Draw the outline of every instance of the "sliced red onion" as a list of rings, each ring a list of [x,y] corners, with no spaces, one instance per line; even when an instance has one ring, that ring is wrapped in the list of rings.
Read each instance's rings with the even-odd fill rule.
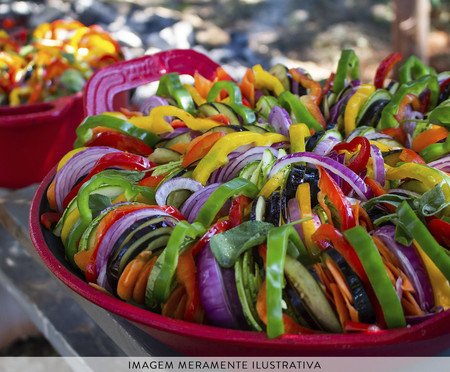
[[[402,301],[401,300],[403,293],[402,284],[403,286],[403,281],[401,277],[398,277],[396,281],[396,282],[395,286],[397,295],[400,301]]]
[[[180,135],[188,132],[192,130],[186,127],[179,127],[181,128],[176,128],[171,132],[164,133],[160,135],[160,138],[164,140],[166,140],[174,138]]]
[[[285,149],[289,147],[290,145],[290,143],[286,141],[282,142],[278,142],[271,145],[270,147],[277,150],[281,149]]]
[[[356,87],[357,87],[361,85],[361,81],[359,79],[355,79],[351,81],[350,80],[350,84],[353,88]]]
[[[291,222],[296,221],[300,219],[300,212],[297,199],[293,198],[288,201],[288,222]],[[295,224],[294,227],[296,230],[301,239],[304,240],[303,230],[301,226],[301,224]]]
[[[197,272],[200,300],[206,316],[209,322],[213,325],[226,328],[239,329],[245,326],[245,322],[242,308],[237,291],[234,274],[234,269],[221,269],[218,264],[212,252],[208,243],[199,254],[197,261]]]
[[[372,158],[373,164],[373,169],[375,180],[382,186],[384,186],[386,180],[386,176],[384,164],[384,159],[380,150],[377,146],[371,144],[370,149],[370,153]]]
[[[427,164],[429,166],[445,172],[450,172],[450,155],[448,155],[442,158],[431,162]]]
[[[268,120],[269,124],[274,128],[276,132],[281,134],[285,136],[289,136],[289,128],[292,123],[289,113],[283,108],[279,106],[274,106],[271,111],[269,115]]]
[[[393,137],[383,133],[376,132],[372,132],[370,133],[364,134],[364,137],[368,139],[368,140],[381,139],[387,139],[392,140],[393,138]],[[350,141],[348,138],[347,141]]]
[[[340,139],[333,137],[328,137],[317,144],[313,151],[315,154],[322,155],[328,155],[334,147],[337,144],[342,141]]]
[[[269,146],[257,146],[250,149],[238,156],[222,167],[214,173],[211,177],[211,181],[216,182],[225,182],[230,180],[236,177],[241,170],[248,164],[252,162],[261,160],[262,157],[265,150],[269,149],[275,157],[277,155],[277,151]]]
[[[415,316],[407,316],[405,317],[408,324],[413,325],[418,324],[430,319],[436,315],[437,314],[443,311],[443,307],[432,309],[432,312],[428,312],[423,315]]]
[[[330,109],[330,116],[328,122],[328,124],[337,124],[338,119],[341,112],[343,108],[347,103],[351,96],[356,93],[356,88],[352,88],[345,92],[338,102],[333,105]]]
[[[209,196],[220,186],[220,183],[216,183],[207,186],[193,193],[183,204],[181,211],[182,215],[185,216],[188,222],[192,223],[195,219],[200,209]]]
[[[371,195],[371,193],[367,186],[361,177],[351,170],[337,161],[324,156],[322,156],[309,152],[301,152],[287,155],[282,158],[277,160],[271,170],[269,176],[269,178],[273,176],[284,167],[294,163],[304,162],[311,165],[321,166],[331,173],[336,174],[350,185],[351,187],[363,201],[367,200]]]
[[[99,159],[106,154],[121,151],[110,147],[99,146],[97,147],[89,147],[77,153],[71,158],[67,162],[57,173],[55,177],[55,192],[57,208],[59,212],[63,212],[63,202],[65,198],[76,183],[81,177],[86,176],[93,167],[97,161]]]
[[[434,296],[429,277],[422,260],[419,254],[412,245],[408,246],[403,245],[395,241],[395,227],[391,225],[386,225],[375,230],[373,234],[379,238],[394,255],[395,255],[399,262],[402,270],[411,281],[412,284],[415,291],[414,296],[418,302],[422,310],[427,311],[434,306]]]
[[[193,192],[193,193],[201,189],[203,189],[203,185],[199,182],[189,178],[178,177],[169,180],[169,181],[163,183],[158,189],[156,193],[155,197],[157,204],[161,206],[167,204],[167,199],[170,194],[175,191],[180,190],[188,190]]]
[[[106,272],[108,259],[110,255],[115,243],[125,231],[127,229],[136,222],[142,219],[155,216],[170,216],[169,214],[158,209],[149,207],[148,209],[142,209],[131,212],[122,217],[112,224],[105,234],[101,242],[98,247],[96,259],[96,270],[98,274],[96,283],[105,288],[107,287],[107,281]],[[169,219],[168,222],[170,224]]]
[[[168,101],[164,98],[155,95],[150,97],[143,102],[140,107],[139,110],[141,112],[145,115],[149,115],[150,112],[153,108],[161,106],[167,106],[169,105]],[[170,121],[172,120],[167,120]]]

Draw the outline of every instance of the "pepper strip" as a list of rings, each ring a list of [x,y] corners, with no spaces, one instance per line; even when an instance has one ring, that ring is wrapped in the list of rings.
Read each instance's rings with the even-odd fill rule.
[[[316,105],[319,105],[322,99],[322,89],[320,83],[317,82],[309,77],[304,73],[298,69],[293,68],[289,70],[289,72],[293,79],[303,86],[306,89],[310,89],[308,94],[313,100]]]
[[[430,108],[435,107],[439,97],[439,84],[436,76],[432,75],[426,75],[417,80],[402,84],[391,100],[382,111],[381,118],[378,124],[378,128],[381,129],[392,127],[397,127],[401,124],[397,121],[396,116],[399,112],[400,106],[404,98],[408,94],[419,96],[427,87],[430,91],[430,102],[429,104]]]
[[[324,129],[324,128],[319,122],[312,114],[307,108],[304,102],[300,100],[297,96],[292,93],[288,91],[284,91],[279,97],[279,101],[282,106],[288,109],[291,114],[295,117],[295,121],[305,123],[310,129],[314,129],[316,131],[320,131]]]
[[[344,121],[345,133],[347,137],[356,127],[356,119],[360,110],[362,106],[367,100],[375,91],[375,87],[370,84],[364,84],[357,88],[356,92],[349,100],[346,106],[344,116]]]
[[[436,143],[428,146],[420,152],[420,156],[427,162],[431,162],[449,154],[450,150],[450,133],[446,138],[445,142],[441,143]]]
[[[243,120],[245,124],[250,124],[256,121],[256,117],[254,111],[250,109],[242,104],[242,97],[241,92],[239,88],[236,83],[229,81],[217,81],[212,87],[208,94],[207,98],[207,102],[214,102],[217,97],[221,92],[223,90],[227,91],[229,99],[227,103]]]
[[[428,75],[432,73],[432,69],[424,64],[420,59],[415,56],[410,56],[405,62],[399,69],[399,79],[401,84],[403,84],[413,81],[411,80],[416,80],[424,76]]]
[[[104,115],[99,115],[87,117],[78,127],[76,130],[77,138],[74,144],[74,147],[81,147],[92,139],[94,128],[100,126],[110,128],[139,139],[152,148],[161,139],[153,133],[150,132],[136,126],[131,122],[114,116],[102,114]]]
[[[450,257],[446,254],[445,249],[437,243],[433,236],[423,223],[422,223],[413,210],[405,200],[396,211],[399,219],[399,223],[403,230],[409,233],[412,237],[420,246],[427,255],[439,269],[446,278],[446,279],[450,281]]]
[[[179,254],[186,246],[186,240],[192,241],[205,233],[205,228],[200,223],[193,223],[192,225],[185,221],[179,221],[175,227],[164,250],[157,260],[148,280],[146,292],[146,297],[145,301],[146,305],[152,308],[158,308],[160,304],[164,303],[170,295],[171,286],[177,267]]]
[[[298,203],[300,212],[300,218],[303,219],[307,218],[311,218],[301,223],[301,226],[306,246],[310,254],[313,256],[317,255],[319,253],[319,249],[312,239],[312,235],[316,232],[316,227],[313,219],[312,218],[311,200],[310,191],[310,184],[306,182],[298,186],[296,193],[296,199]]]
[[[226,200],[235,195],[242,194],[250,198],[255,198],[258,193],[258,188],[251,182],[242,178],[236,178],[219,186],[209,197],[200,210],[195,221],[205,226],[210,226],[217,214],[219,212]]]
[[[338,94],[344,89],[346,77],[349,76],[353,80],[359,79],[360,74],[359,67],[359,59],[356,55],[354,51],[350,49],[347,49],[342,51],[338,64],[337,70],[334,79],[332,90],[335,94]]]
[[[320,176],[319,180],[318,185],[322,193],[327,196],[338,212],[340,221],[339,220],[340,225],[339,227],[342,231],[354,227],[356,223],[352,208],[350,203],[345,196],[340,188],[327,172],[320,166],[318,167]]]
[[[380,64],[377,69],[374,79],[374,84],[377,89],[382,89],[387,76],[397,63],[403,58],[401,53],[395,52],[390,54],[382,60]]]
[[[256,89],[268,89],[274,92],[276,96],[278,96],[285,91],[285,90],[281,82],[274,76],[268,72],[263,69],[261,65],[257,64],[252,68],[254,75],[254,84]]]
[[[355,152],[359,148],[358,154],[347,166],[357,174],[361,173],[367,166],[370,156],[370,142],[365,137],[357,136],[348,143],[342,142],[334,146],[333,150],[338,152],[343,151]]]
[[[306,138],[310,137],[310,131],[307,125],[303,123],[298,124],[292,124],[289,128],[289,135],[290,139],[291,153],[304,152],[306,151]]]
[[[136,116],[128,120],[137,127],[148,130],[150,132],[157,134],[171,132],[175,129],[165,120],[165,116],[173,116],[182,120],[188,128],[198,131],[205,131],[218,126],[222,126],[222,123],[209,119],[201,118],[197,118],[180,108],[173,106],[160,106],[152,109],[149,116]]]
[[[252,144],[256,146],[267,146],[277,142],[282,142],[287,140],[285,136],[275,133],[268,133],[262,134],[251,132],[237,132],[235,133],[230,133],[218,140],[205,157],[201,160],[193,171],[192,178],[205,185],[212,172],[222,166],[228,163],[228,154],[240,147],[245,145]]]
[[[269,338],[274,338],[284,334],[285,330],[283,319],[282,302],[282,291],[284,284],[284,270],[286,253],[290,241],[298,247],[303,246],[299,236],[294,227],[290,225],[285,225],[270,230],[268,234],[267,243],[266,283],[267,317],[267,334]]]
[[[370,236],[362,226],[357,226],[344,232],[345,237],[353,247],[357,254],[363,266],[382,309],[387,326],[391,328],[406,327],[406,321],[400,301],[392,284],[386,272],[382,259],[374,242]]]
[[[180,78],[178,73],[169,73],[161,76],[156,94],[158,96],[167,98],[169,97],[175,99],[179,107],[188,112],[192,114],[195,110],[195,106],[192,98],[188,91],[185,89],[181,83]]]

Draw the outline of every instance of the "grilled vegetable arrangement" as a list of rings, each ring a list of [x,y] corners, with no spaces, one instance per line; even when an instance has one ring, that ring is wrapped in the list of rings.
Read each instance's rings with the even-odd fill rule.
[[[78,21],[57,20],[51,23],[44,23],[37,27],[29,36],[21,34],[15,37],[0,29],[0,105],[19,106],[17,105],[49,101],[59,97],[73,94],[81,91],[85,83],[95,70],[121,60],[123,56],[118,43],[107,33],[98,26],[86,27]]]
[[[67,259],[95,286],[132,303],[173,318],[231,328],[266,332],[270,339],[285,334],[332,332],[371,332],[416,324],[450,307],[450,180],[449,175],[450,73],[437,73],[413,57],[401,64],[399,81],[387,81],[388,72],[402,59],[398,54],[389,55],[379,66],[373,84],[360,84],[358,58],[352,50],[343,50],[337,69],[324,84],[316,81],[304,70],[277,65],[266,71],[259,64],[248,70],[241,82],[236,82],[220,67],[213,82],[195,73],[193,85],[182,84],[177,73],[162,75],[156,94],[145,101],[139,112],[123,111],[88,117],[78,128],[75,149],[62,158],[46,195],[51,211],[43,214],[40,221],[62,239]]]

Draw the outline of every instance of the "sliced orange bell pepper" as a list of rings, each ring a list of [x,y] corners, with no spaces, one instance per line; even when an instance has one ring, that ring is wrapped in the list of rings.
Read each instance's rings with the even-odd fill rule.
[[[242,80],[241,84],[239,84],[242,94],[248,101],[250,103],[251,107],[254,107],[255,101],[255,85],[254,87],[255,79],[254,74],[252,69],[247,69],[247,70]]]
[[[409,149],[404,148],[400,154],[399,159],[400,160],[404,162],[422,164],[426,164],[426,163],[422,157],[414,151]]]
[[[415,137],[414,138],[412,144],[412,149],[417,152],[420,152],[428,146],[432,144],[436,143],[447,138],[448,130],[444,127],[436,125],[433,125],[431,128],[422,132]]]
[[[208,132],[191,141],[187,146],[185,155],[182,161],[182,167],[187,167],[191,164],[203,158],[209,151],[218,140],[223,137],[227,133],[219,132]]]

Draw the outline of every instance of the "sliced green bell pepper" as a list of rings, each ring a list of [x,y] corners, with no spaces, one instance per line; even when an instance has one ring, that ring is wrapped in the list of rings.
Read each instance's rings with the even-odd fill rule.
[[[401,104],[404,98],[408,94],[412,94],[418,97],[427,87],[430,91],[430,98],[429,107],[434,108],[437,103],[439,96],[439,84],[436,75],[426,75],[417,80],[406,83],[400,86],[400,87],[391,100],[385,107],[382,112],[381,118],[378,124],[378,129],[383,129],[393,127],[398,127],[400,124],[395,117],[398,113]]]
[[[207,98],[207,102],[214,102],[217,97],[223,89],[228,92],[229,98],[229,102],[227,103],[243,120],[245,124],[250,124],[256,122],[256,117],[254,111],[247,107],[243,105],[242,100],[242,95],[240,90],[236,83],[229,81],[217,81],[212,87],[208,94]]]
[[[320,124],[309,111],[305,105],[297,96],[292,93],[288,91],[284,91],[278,98],[281,105],[291,113],[291,114],[296,118],[292,120],[296,123],[305,123],[310,129],[314,129],[315,131],[319,131],[324,130]]]
[[[373,240],[364,228],[360,226],[344,231],[344,236],[353,247],[359,258],[369,279],[371,285],[380,304],[388,328],[396,328],[406,326],[406,321],[402,306],[394,287],[388,276],[379,252]]]
[[[407,202],[403,202],[397,210],[398,222],[402,230],[410,235],[419,244],[422,249],[438,268],[446,278],[450,281],[450,258],[446,253],[446,249],[440,246],[437,242],[426,226],[421,221]]]
[[[181,252],[193,241],[204,234],[207,230],[199,223],[190,224],[185,221],[180,221],[173,230],[167,243],[166,247],[155,263],[148,279],[145,300],[146,305],[153,309],[158,309],[168,298],[170,294],[174,277],[178,263],[178,258]]]
[[[410,56],[403,64],[399,69],[399,79],[401,84],[404,84],[420,78],[427,75],[435,74],[434,70],[424,64],[420,59],[415,56]]]
[[[439,105],[430,112],[428,116],[428,122],[429,124],[433,124],[440,125],[445,127],[450,128],[450,99],[447,99],[439,104]]]
[[[338,65],[334,79],[332,91],[337,95],[345,88],[345,81],[348,75],[351,80],[359,79],[360,73],[359,63],[359,59],[355,54],[354,50],[350,49],[346,49],[342,51],[338,64]]]
[[[226,200],[235,195],[242,194],[251,198],[255,198],[260,190],[251,182],[242,178],[236,178],[219,186],[211,195],[199,211],[196,221],[200,223],[204,226],[210,226],[216,216],[226,201]]]
[[[420,156],[428,163],[438,159],[450,153],[450,135],[448,135],[446,140],[445,141],[445,142],[440,143],[436,143],[428,146],[420,152]]]
[[[192,115],[195,111],[195,105],[193,100],[190,94],[186,88],[182,84],[178,73],[171,73],[164,75],[160,78],[158,87],[156,95],[167,98],[172,98],[176,101],[178,106]]]
[[[83,146],[92,139],[93,134],[92,129],[96,127],[106,127],[134,137],[143,141],[144,143],[153,148],[160,139],[157,135],[137,127],[126,120],[109,115],[88,116],[78,127],[76,130],[77,138],[74,144],[74,148],[82,147]]]
[[[271,229],[268,234],[267,243],[266,281],[267,317],[267,333],[269,338],[274,338],[284,334],[284,328],[282,308],[282,292],[284,285],[284,271],[286,255],[288,248],[290,242],[297,247],[303,247],[304,252],[300,258],[304,257],[308,257],[306,250],[298,234],[293,226],[289,225],[285,225]]]

